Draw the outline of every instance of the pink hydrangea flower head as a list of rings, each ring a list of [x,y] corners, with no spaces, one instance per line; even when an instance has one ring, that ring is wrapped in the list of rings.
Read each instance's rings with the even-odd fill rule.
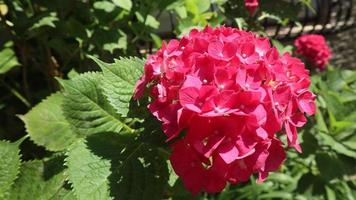
[[[259,4],[258,0],[245,0],[245,6],[246,8],[249,12],[251,16],[254,14],[259,5]]]
[[[302,56],[311,64],[317,67],[322,70],[326,67],[326,65],[329,61],[332,55],[331,50],[328,45],[325,39],[322,35],[312,34],[308,34],[300,37],[296,39],[294,43],[297,49],[296,48],[296,53]]]
[[[258,182],[264,181],[270,172],[278,170],[286,157],[282,142],[276,133],[287,134],[287,144],[300,152],[297,129],[303,126],[306,122],[305,114],[313,115],[315,111],[315,96],[308,88],[310,84],[309,73],[299,59],[293,57],[289,54],[280,55],[276,49],[271,46],[268,39],[259,37],[253,33],[223,26],[216,28],[207,27],[201,31],[194,29],[186,36],[179,40],[172,40],[153,55],[149,56],[146,62],[144,74],[137,83],[134,98],[138,100],[148,89],[151,101],[148,107],[150,111],[162,124],[162,128],[168,140],[176,139],[172,146],[173,153],[170,158],[171,163],[177,175],[181,177],[186,188],[194,194],[204,191],[209,192],[220,192],[228,182],[235,184],[241,182],[248,181],[251,175],[258,174]],[[180,137],[183,130],[187,133]]]

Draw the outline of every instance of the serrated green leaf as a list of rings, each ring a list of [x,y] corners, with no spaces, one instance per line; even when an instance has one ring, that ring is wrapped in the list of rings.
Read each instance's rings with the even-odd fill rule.
[[[112,64],[108,64],[101,61],[95,58],[92,59],[99,65],[103,72],[103,86],[102,86],[104,93],[111,105],[115,108],[117,112],[123,116],[126,116],[129,110],[129,103],[133,95],[134,85],[135,87],[136,82],[142,74],[144,64],[144,60],[137,58],[121,58],[117,60]]]
[[[63,107],[64,115],[76,133],[83,135],[87,135],[104,132],[120,132],[123,128],[129,132],[134,132],[131,128],[125,124],[123,120],[116,114],[114,109],[109,104],[102,93],[100,87],[102,75],[98,73],[86,73],[74,78],[75,79],[64,81],[60,81],[65,90],[64,93],[65,97],[63,103]]]
[[[43,101],[33,108],[26,115],[19,117],[24,121],[26,129],[31,139],[37,144],[43,146],[47,149],[51,151],[59,151],[63,150],[76,140],[76,135],[71,131],[70,124],[66,120],[64,116],[61,108],[63,100],[63,94],[59,93],[55,93]]]
[[[79,74],[75,69],[71,69],[68,73],[67,75],[69,79],[72,79],[78,76],[79,76]]]
[[[129,153],[127,157],[119,163],[117,168],[115,168],[115,175],[117,184],[113,184],[112,187],[114,191],[112,192],[120,199],[134,200],[147,199],[158,200],[163,198],[164,192],[168,185],[168,171],[167,167],[166,162],[162,157],[158,155],[156,151],[142,143],[136,147],[128,150]]]
[[[112,173],[108,179],[109,179],[111,191],[111,196],[116,199],[133,200],[149,199],[154,200],[163,199],[166,189],[168,186],[168,172],[166,158],[157,150],[156,146],[153,147],[145,143],[132,135],[122,135],[111,133],[107,133],[105,134],[97,134],[89,136],[86,143],[91,152],[98,156],[111,161],[111,169]]]
[[[57,195],[58,194],[57,198],[55,199],[58,200],[77,200],[77,199],[75,195],[73,190],[67,189],[63,187],[58,191]]]
[[[12,188],[9,198],[12,200],[28,200],[29,198],[33,198],[37,199],[46,200],[56,199],[58,196],[57,192],[62,188],[65,178],[64,173],[60,172],[55,174],[52,172],[46,172],[52,169],[47,168],[44,162],[39,160],[35,160],[33,161],[29,161],[22,164],[21,168],[21,172],[18,178]],[[50,173],[50,176],[45,174]]]
[[[80,140],[73,144],[67,153],[66,164],[68,171],[67,171],[69,180],[72,184],[75,196],[80,200],[94,200],[101,199],[99,200],[111,199],[110,195],[108,178],[111,173],[110,169],[111,165],[110,161],[102,158],[92,153],[88,148],[84,140]]]
[[[17,177],[19,173],[20,164],[20,160],[19,149],[17,144],[13,144],[6,141],[0,141],[0,199],[4,198],[7,194],[12,185]]]

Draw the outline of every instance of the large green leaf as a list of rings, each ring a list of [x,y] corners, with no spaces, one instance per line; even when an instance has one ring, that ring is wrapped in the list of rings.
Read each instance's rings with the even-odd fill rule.
[[[9,199],[14,200],[22,200],[35,199],[46,200],[57,199],[59,194],[58,193],[61,189],[65,181],[65,177],[63,171],[57,171],[53,170],[54,167],[52,163],[48,163],[38,160],[29,161],[22,164],[21,171],[20,175],[13,186],[10,194]]]
[[[63,150],[71,144],[76,139],[75,134],[71,131],[70,124],[66,120],[63,114],[61,107],[63,100],[63,94],[59,93],[55,93],[46,99],[36,106],[29,112],[26,115],[19,117],[24,121],[26,129],[31,138],[36,144],[41,145],[52,151],[58,151]]]
[[[120,132],[123,128],[127,131],[132,132],[133,130],[125,124],[123,120],[118,116],[113,108],[109,105],[101,91],[100,86],[102,75],[98,73],[87,73],[66,81],[60,80],[65,90],[64,92],[65,96],[63,104],[63,108],[64,114],[68,121],[72,126],[75,132],[83,135],[87,135],[104,132]]]
[[[112,172],[110,170],[111,166],[110,161],[102,158],[92,153],[88,148],[84,140],[79,140],[71,146],[69,151],[67,152],[66,165],[68,168],[68,176],[69,180],[72,184],[75,196],[80,200],[91,200],[101,199],[99,200],[111,199],[110,195],[108,178]]]
[[[158,200],[163,198],[164,190],[167,186],[168,176],[168,171],[166,161],[154,151],[143,144],[142,144],[131,150],[129,156],[118,165],[114,172],[115,172],[118,178],[117,181],[118,185],[113,188],[117,192],[113,192],[121,199],[134,200],[147,199]]]
[[[131,135],[121,135],[110,133],[105,134],[96,134],[88,137],[86,143],[91,152],[98,156],[111,161],[111,168],[112,174],[108,177],[111,190],[111,196],[116,199],[133,200],[149,199],[154,200],[162,199],[168,186],[168,169],[166,159],[166,155],[162,155],[156,146],[152,147],[138,138]]]
[[[103,71],[103,83],[102,87],[105,95],[110,103],[117,111],[117,112],[123,116],[126,116],[129,110],[129,103],[133,95],[134,85],[135,87],[136,82],[142,74],[144,64],[144,60],[137,58],[121,58],[117,60],[112,64],[108,64],[101,61],[95,58],[93,58]]]
[[[4,198],[14,182],[19,172],[20,164],[20,158],[18,144],[13,144],[6,141],[0,141],[0,199]]]

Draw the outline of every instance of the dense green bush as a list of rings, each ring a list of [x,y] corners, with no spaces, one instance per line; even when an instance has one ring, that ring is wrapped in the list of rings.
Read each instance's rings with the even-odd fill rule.
[[[297,20],[298,7],[282,0],[270,2],[262,1],[257,16],[249,17],[243,6],[243,1],[205,0],[105,0],[100,1],[80,0],[0,0],[1,21],[0,32],[0,113],[0,155],[0,199],[211,199],[347,199],[352,200],[356,198],[356,125],[356,71],[330,68],[325,72],[313,75],[313,91],[317,94],[318,112],[301,132],[303,155],[289,149],[285,164],[278,172],[272,173],[264,184],[256,184],[253,177],[249,183],[228,187],[220,194],[203,194],[193,197],[187,192],[167,161],[170,153],[159,125],[141,104],[131,101],[131,93],[136,81],[142,73],[145,55],[160,47],[163,39],[179,36],[194,27],[202,27],[208,24],[215,25],[226,23],[264,33],[260,23],[265,17],[284,25]],[[290,46],[285,47],[277,41],[273,41],[280,51],[292,51]],[[107,64],[88,55],[92,55],[112,64]],[[300,1],[300,3],[309,5],[310,1]],[[125,56],[137,56],[133,58],[121,58]]]

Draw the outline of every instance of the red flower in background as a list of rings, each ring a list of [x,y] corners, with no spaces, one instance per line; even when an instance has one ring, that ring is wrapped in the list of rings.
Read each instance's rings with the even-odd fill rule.
[[[258,0],[245,0],[245,6],[249,12],[251,16],[254,14],[259,5],[259,4]]]
[[[236,183],[247,181],[253,173],[259,174],[258,182],[264,181],[269,172],[278,170],[285,158],[285,154],[282,142],[277,138],[277,133],[286,133],[289,146],[301,151],[298,141],[297,127],[302,127],[306,121],[304,113],[311,115],[315,112],[315,95],[308,90],[310,84],[309,73],[300,60],[287,54],[280,56],[277,50],[271,46],[268,39],[258,37],[252,33],[225,27],[215,28],[207,27],[202,31],[194,30],[180,40],[172,40],[166,44],[154,55],[149,56],[145,65],[145,73],[136,84],[135,99],[141,98],[146,87],[150,85],[150,94],[152,101],[148,106],[153,115],[162,123],[163,130],[169,140],[176,138],[184,129],[187,134],[172,145],[173,152],[170,158],[173,167],[177,175],[181,177],[186,188],[195,194],[203,190],[209,192],[219,192],[224,188],[227,182]]]
[[[307,34],[309,35],[304,35],[296,39],[294,45],[295,43],[296,49],[297,47],[296,53],[304,57],[305,57],[308,62],[322,70],[326,67],[326,65],[329,61],[332,55],[331,51],[329,47],[326,42],[325,38],[321,35],[313,34]]]

